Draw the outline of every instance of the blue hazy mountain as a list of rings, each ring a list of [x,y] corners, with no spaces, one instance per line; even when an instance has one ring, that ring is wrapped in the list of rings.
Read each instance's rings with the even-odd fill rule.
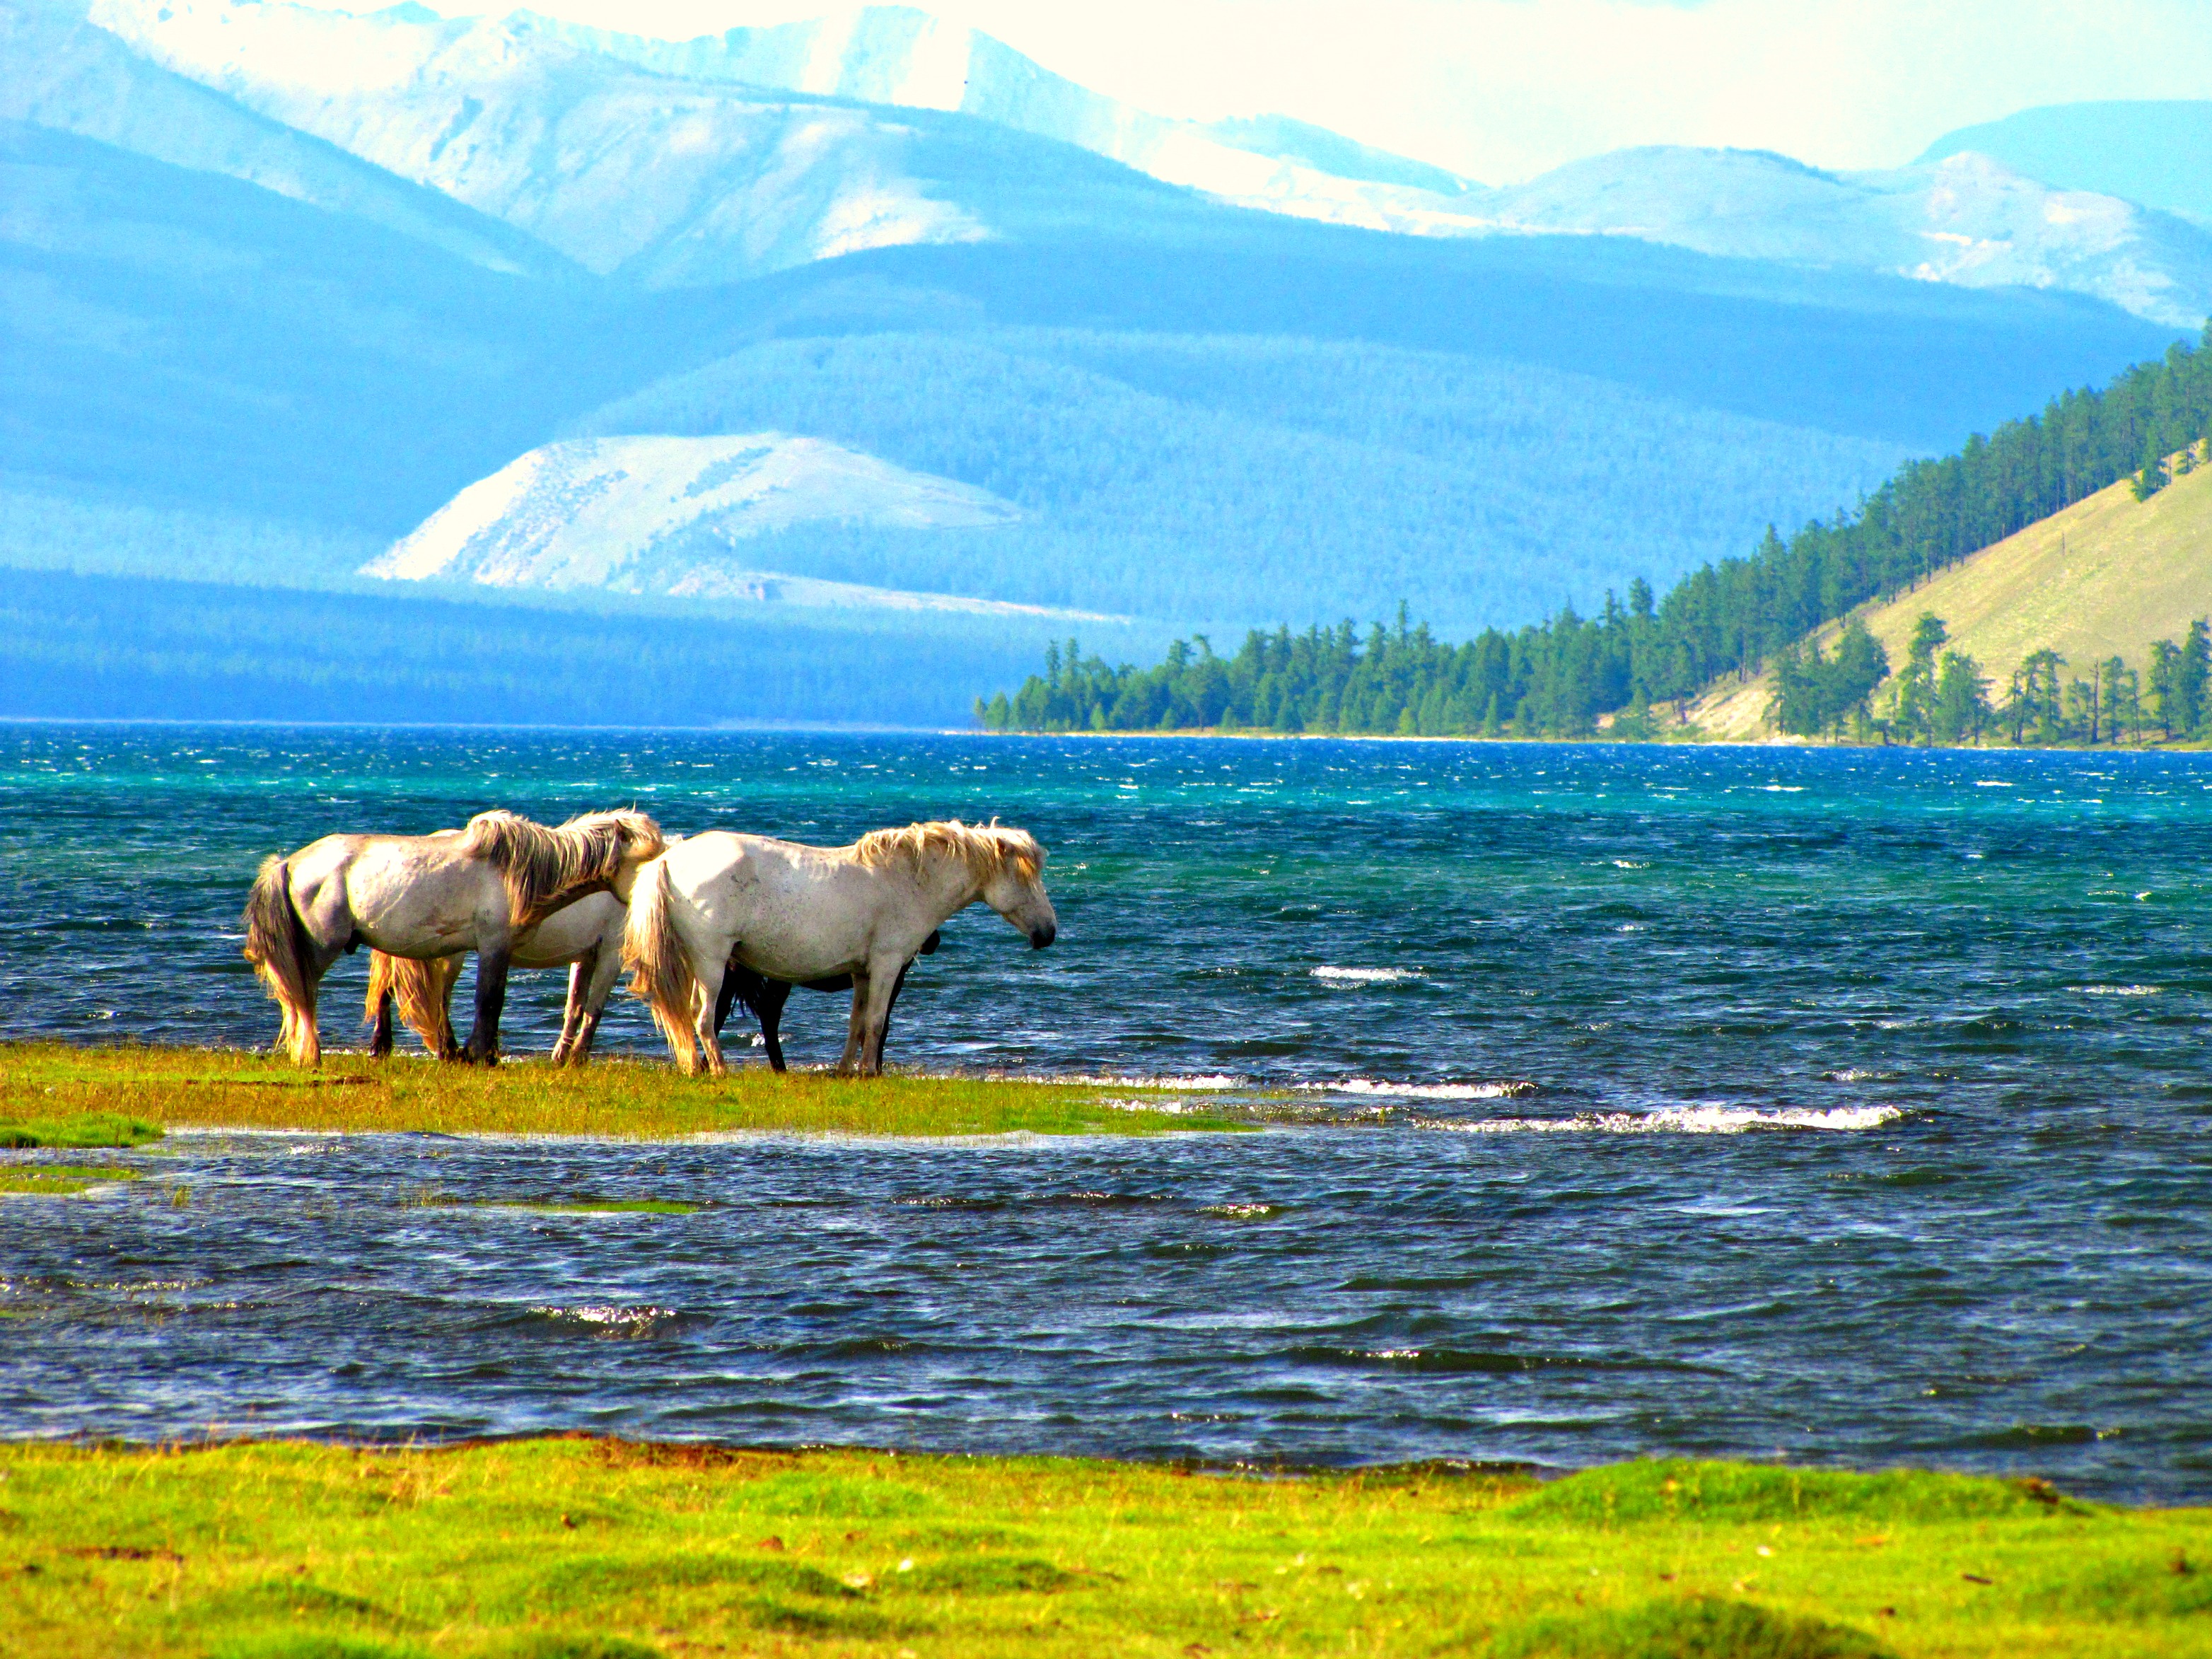
[[[1224,202],[1070,142],[954,107],[891,107],[840,91],[762,89],[632,61],[524,18],[503,33],[406,13],[423,58],[390,98],[343,53],[302,48],[237,82],[186,77],[49,0],[0,4],[0,161],[9,181],[0,237],[11,301],[0,321],[0,564],[47,572],[10,622],[13,712],[66,713],[72,686],[112,714],[157,682],[149,664],[199,663],[206,691],[143,704],[219,713],[225,635],[267,637],[277,587],[292,623],[375,639],[376,683],[406,684],[410,718],[461,718],[574,693],[532,638],[684,633],[682,661],[728,690],[681,704],[684,720],[804,715],[800,687],[844,684],[835,718],[957,720],[978,679],[1024,668],[1065,609],[1127,618],[1081,629],[1109,654],[1142,655],[1168,631],[1387,613],[1407,599],[1446,630],[1519,622],[1744,549],[1760,531],[1846,507],[1907,453],[1936,451],[2164,348],[2173,332],[2081,294],[1909,280],[1791,257],[1729,258],[1615,235],[1406,236]],[[696,514],[672,512],[664,547],[636,501],[624,532],[652,556],[591,591],[540,593],[474,580],[385,581],[359,573],[456,497],[564,439],[739,437],[933,497],[983,491],[1011,512],[930,528],[836,510],[708,546]],[[1224,149],[1378,189],[1475,193],[1291,123],[1210,133]],[[274,652],[249,705],[267,713],[314,678],[307,649]],[[322,40],[318,15],[271,5],[262,20]],[[541,191],[567,142],[599,160]],[[1031,109],[1091,107],[1041,82]],[[642,110],[641,137],[592,150]]]
[[[1960,129],[1938,138],[1917,160],[1925,165],[1970,150],[1992,157],[2014,171],[2067,189],[2100,192],[2212,223],[2212,100],[2115,100],[2039,106],[1991,122]]]
[[[1767,152],[1659,145],[1626,149],[1570,163],[1522,185],[1487,193],[1483,210],[1497,226],[1534,234],[1598,234],[1661,242],[1721,256],[1876,273],[1966,288],[2037,288],[2099,297],[2149,320],[2193,332],[2212,309],[2212,228],[2113,191],[2065,181],[1969,147],[1903,168],[1834,173]]]
[[[1157,116],[1066,81],[986,34],[909,7],[877,6],[673,42],[564,24],[526,12],[448,19],[415,5],[358,15],[268,0],[94,0],[92,17],[135,52],[242,105],[509,223],[592,268],[658,286],[727,281],[863,249],[1020,238],[1078,222],[1127,233],[1170,209],[1168,197],[1133,187],[1136,178],[1188,188],[1211,201],[1308,220],[1437,238],[1590,232],[1674,244],[1724,257],[1776,259],[1966,286],[2050,288],[2103,298],[2158,323],[2192,331],[2212,307],[2212,236],[2126,200],[2052,186],[1981,156],[1881,173],[1831,173],[1758,153],[1659,146],[1588,159],[1509,190],[1492,190],[1279,116],[1204,124]],[[1119,191],[1077,156],[1123,164]]]

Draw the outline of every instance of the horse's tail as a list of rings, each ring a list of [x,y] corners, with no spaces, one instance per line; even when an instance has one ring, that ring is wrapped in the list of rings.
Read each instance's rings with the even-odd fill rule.
[[[698,1069],[699,1054],[696,1027],[700,988],[674,919],[672,878],[665,862],[653,863],[641,874],[632,896],[624,930],[623,963],[632,972],[632,991],[647,1004],[685,1073]]]
[[[282,1011],[277,1047],[304,1064],[309,1060],[316,1019],[314,992],[305,970],[304,929],[291,901],[289,865],[283,858],[272,855],[263,863],[251,892],[244,916],[246,937],[241,951]]]
[[[372,951],[364,1016],[373,1024],[383,997],[391,994],[400,1018],[420,1036],[428,1050],[440,1059],[452,1059],[459,1053],[451,1024],[450,995],[459,975],[459,963],[457,957],[420,960]]]

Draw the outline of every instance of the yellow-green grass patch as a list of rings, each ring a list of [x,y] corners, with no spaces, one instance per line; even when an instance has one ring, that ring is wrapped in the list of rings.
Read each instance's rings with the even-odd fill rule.
[[[272,1058],[233,1051],[140,1047],[83,1048],[56,1044],[0,1044],[0,1123],[33,1124],[62,1135],[126,1121],[161,1128],[227,1127],[312,1131],[598,1135],[644,1139],[746,1131],[911,1136],[1111,1133],[1133,1135],[1250,1127],[1212,1109],[1190,1109],[1165,1091],[1052,1081],[897,1074],[866,1079],[747,1066],[720,1079],[684,1077],[667,1065],[617,1057],[572,1070],[530,1061],[484,1069],[401,1056],[377,1063],[360,1055],[331,1055],[312,1072]],[[47,1139],[27,1145],[136,1144]]]
[[[97,1185],[139,1180],[142,1172],[126,1168],[34,1164],[0,1164],[0,1196],[13,1195],[75,1196]]]
[[[1821,1476],[1708,1463],[1615,1466],[1541,1488],[1523,1474],[1426,1468],[1322,1474],[1218,1473],[1080,1460],[945,1457],[842,1450],[781,1453],[543,1438],[431,1450],[245,1443],[186,1450],[0,1445],[0,1651],[36,1656],[243,1655],[738,1654],[971,1656],[1245,1654],[1708,1656],[1708,1659],[1871,1659],[1871,1656],[2203,1655],[2211,1650],[2212,1511],[2128,1510],[2069,1502],[2039,1486],[1933,1475]]]

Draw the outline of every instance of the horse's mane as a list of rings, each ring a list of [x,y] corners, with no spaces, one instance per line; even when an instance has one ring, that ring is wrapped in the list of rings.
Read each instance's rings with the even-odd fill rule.
[[[957,820],[921,822],[901,828],[873,830],[860,837],[851,850],[854,861],[866,867],[882,867],[904,861],[918,868],[942,859],[964,863],[979,881],[988,881],[1009,866],[1024,880],[1036,879],[1048,854],[1030,832],[994,822],[987,825],[969,825]]]
[[[507,811],[493,809],[471,818],[465,832],[464,851],[487,859],[500,872],[507,891],[512,927],[518,932],[534,924],[556,906],[556,902],[579,886],[611,879],[629,856],[646,860],[659,855],[666,843],[655,820],[635,810],[581,814],[556,827],[543,825]]]

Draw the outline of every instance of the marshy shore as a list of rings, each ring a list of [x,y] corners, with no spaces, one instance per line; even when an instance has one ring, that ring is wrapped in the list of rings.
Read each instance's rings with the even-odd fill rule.
[[[1249,1127],[1164,1089],[1134,1084],[892,1074],[869,1079],[742,1066],[721,1079],[684,1078],[666,1064],[608,1057],[573,1070],[526,1060],[481,1069],[403,1055],[382,1061],[333,1053],[315,1070],[236,1050],[126,1046],[98,1048],[39,1043],[0,1045],[0,1146],[75,1147],[137,1145],[172,1128],[596,1136],[653,1140],[737,1131],[907,1136],[1035,1134],[1144,1134]]]
[[[1222,1469],[1066,1459],[944,1456],[857,1449],[756,1450],[591,1438],[541,1438],[426,1449],[245,1441],[181,1446],[0,1445],[0,1649],[56,1658],[168,1654],[637,1659],[696,1653],[933,1656],[1364,1653],[1875,1659],[1880,1656],[2203,1654],[2212,1510],[2131,1510],[2078,1503],[2043,1484],[1917,1473],[1856,1474],[1736,1464],[1638,1461],[1543,1483],[1524,1470],[1419,1467],[1334,1472]]]

